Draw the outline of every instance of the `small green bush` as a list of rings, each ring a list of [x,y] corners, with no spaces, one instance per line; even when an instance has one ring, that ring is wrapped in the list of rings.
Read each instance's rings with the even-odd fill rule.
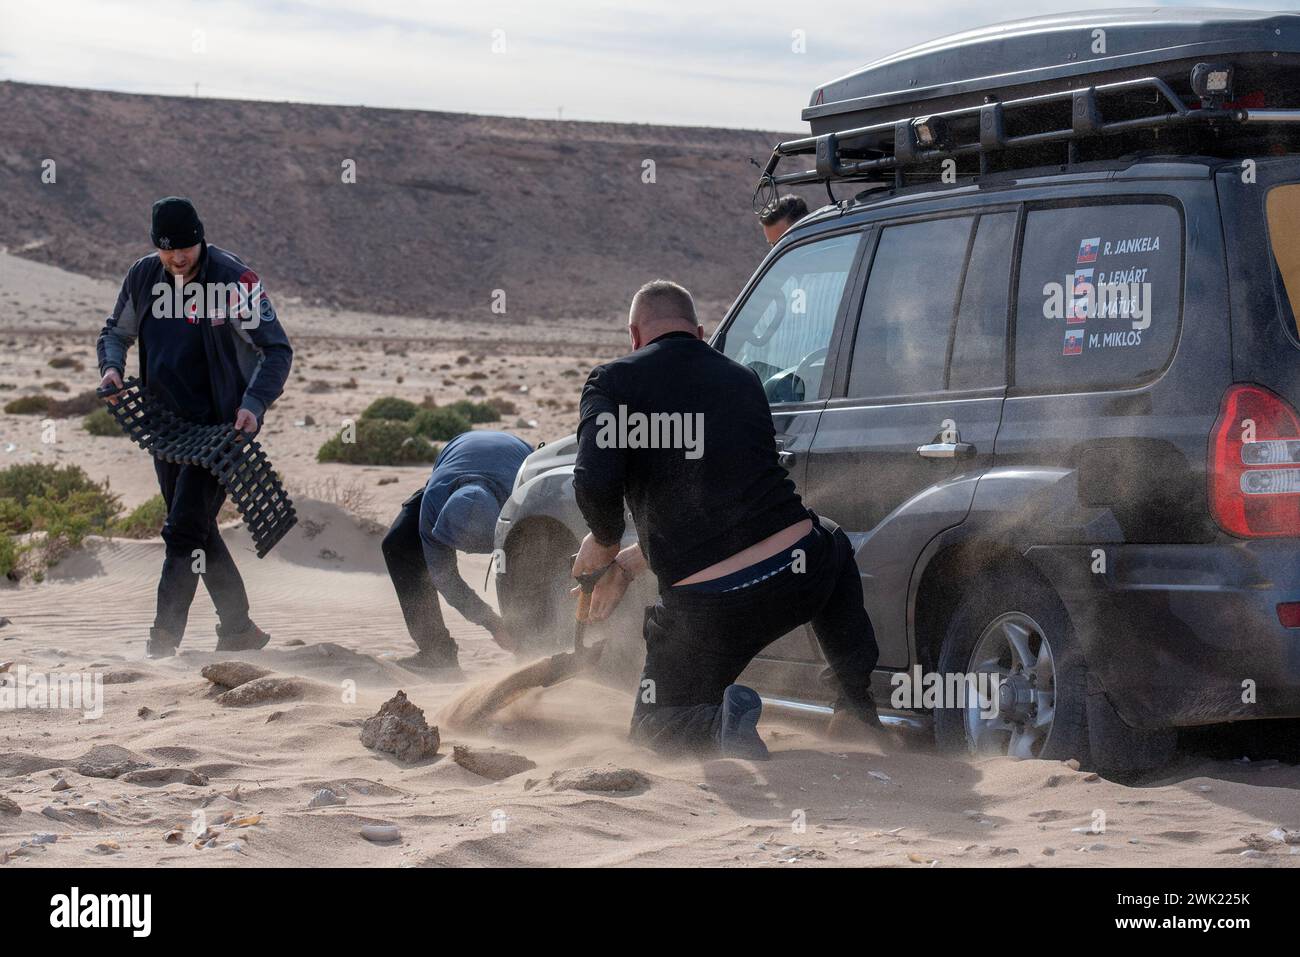
[[[14,539],[7,534],[0,534],[0,574],[8,578],[16,578],[16,569],[19,558],[19,551],[18,546]]]
[[[88,414],[101,406],[103,402],[96,396],[95,391],[91,390],[63,400],[58,400],[46,395],[23,396],[12,400],[4,405],[4,411],[9,414],[40,415],[63,417]]]
[[[166,518],[167,510],[165,502],[161,494],[157,494],[135,508],[126,516],[114,522],[112,528],[114,534],[133,539],[147,539],[158,535]]]
[[[48,362],[49,367],[55,369],[72,369],[76,371],[84,371],[84,365],[74,357],[65,355],[52,357]]]
[[[471,420],[450,406],[431,409],[420,409],[410,423],[411,432],[435,441],[447,441],[462,433],[470,431],[472,427]]]
[[[420,408],[414,403],[404,399],[388,396],[384,396],[374,400],[361,414],[361,419],[383,419],[406,422],[411,420]]]
[[[461,415],[471,423],[478,424],[496,422],[501,419],[501,411],[496,408],[492,402],[475,402],[467,398],[453,403],[446,407]]]
[[[327,440],[317,452],[317,461],[322,463],[335,462],[347,464],[396,465],[427,463],[435,460],[438,450],[423,435],[414,434],[404,423],[380,419],[362,419],[355,424],[355,442],[343,442],[343,431]]]
[[[28,415],[47,415],[52,414],[54,408],[57,404],[56,400],[46,395],[31,395],[16,398],[5,404],[4,411],[9,414]]]
[[[92,412],[83,419],[83,428],[92,435],[98,436],[125,437],[124,433],[116,421],[105,407],[101,407]]]
[[[120,499],[104,485],[94,482],[77,466],[56,466],[45,464],[12,465],[0,473],[0,572],[12,578],[17,577],[19,568],[29,564],[23,557],[28,552],[34,552],[33,577],[42,578],[44,569],[55,564],[71,549],[80,545],[87,534],[105,533],[120,510]],[[16,536],[43,531],[43,538],[20,544]]]

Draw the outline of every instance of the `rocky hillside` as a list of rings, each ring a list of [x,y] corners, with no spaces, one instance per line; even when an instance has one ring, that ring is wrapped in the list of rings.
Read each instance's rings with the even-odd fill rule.
[[[494,291],[504,290],[505,320],[620,316],[634,288],[649,278],[670,277],[689,285],[712,318],[731,301],[766,249],[749,204],[757,171],[748,160],[764,160],[780,133],[622,124],[542,121],[429,112],[117,94],[4,82],[0,86],[0,244],[11,252],[92,276],[119,277],[134,259],[148,252],[148,208],[156,197],[176,193],[194,198],[211,241],[237,252],[265,277],[270,293],[349,309],[494,322]],[[43,161],[54,160],[56,183],[42,183]],[[355,183],[344,182],[346,160],[355,164]]]

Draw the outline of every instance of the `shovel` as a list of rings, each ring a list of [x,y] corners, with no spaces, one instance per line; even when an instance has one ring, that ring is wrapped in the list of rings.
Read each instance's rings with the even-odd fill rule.
[[[607,639],[603,639],[590,646],[584,644],[584,632],[589,617],[592,593],[597,583],[613,566],[612,562],[594,571],[575,577],[581,590],[575,618],[575,638],[573,651],[560,653],[539,660],[514,671],[485,688],[471,690],[451,704],[440,720],[449,727],[473,727],[535,688],[551,687],[595,666],[599,661]]]

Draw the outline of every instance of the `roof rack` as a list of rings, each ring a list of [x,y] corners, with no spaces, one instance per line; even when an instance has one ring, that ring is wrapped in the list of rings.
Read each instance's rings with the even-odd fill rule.
[[[895,186],[902,186],[904,171],[947,159],[978,155],[980,175],[989,172],[990,158],[994,153],[1054,143],[1067,144],[1067,163],[1079,162],[1079,145],[1083,140],[1132,132],[1218,124],[1300,124],[1300,109],[1258,109],[1216,105],[1220,99],[1208,93],[1196,108],[1189,107],[1163,79],[1154,76],[1002,101],[990,97],[981,105],[910,117],[777,143],[753,194],[757,208],[760,195],[774,195],[783,186],[824,183],[845,182],[884,182],[884,174],[893,171]],[[1152,104],[1162,107],[1160,112],[1128,117],[1120,109],[1116,118],[1106,119],[1102,104],[1114,97],[1146,92],[1154,94]],[[785,157],[815,155],[815,168],[779,174],[775,171]],[[1068,125],[1061,123],[1067,103],[1070,109]]]

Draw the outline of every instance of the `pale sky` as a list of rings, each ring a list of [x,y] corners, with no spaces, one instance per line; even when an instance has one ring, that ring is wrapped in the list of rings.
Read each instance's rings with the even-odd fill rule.
[[[988,23],[1087,8],[1085,0],[1003,0],[999,3],[797,0],[618,0],[475,0],[468,2],[377,0],[0,0],[0,79],[141,93],[194,95],[234,98],[427,109],[544,118],[574,119],[800,130],[799,116],[814,86],[907,46]],[[1293,8],[1292,3],[1218,0],[1217,6]],[[796,31],[802,31],[806,52],[794,53]]]

